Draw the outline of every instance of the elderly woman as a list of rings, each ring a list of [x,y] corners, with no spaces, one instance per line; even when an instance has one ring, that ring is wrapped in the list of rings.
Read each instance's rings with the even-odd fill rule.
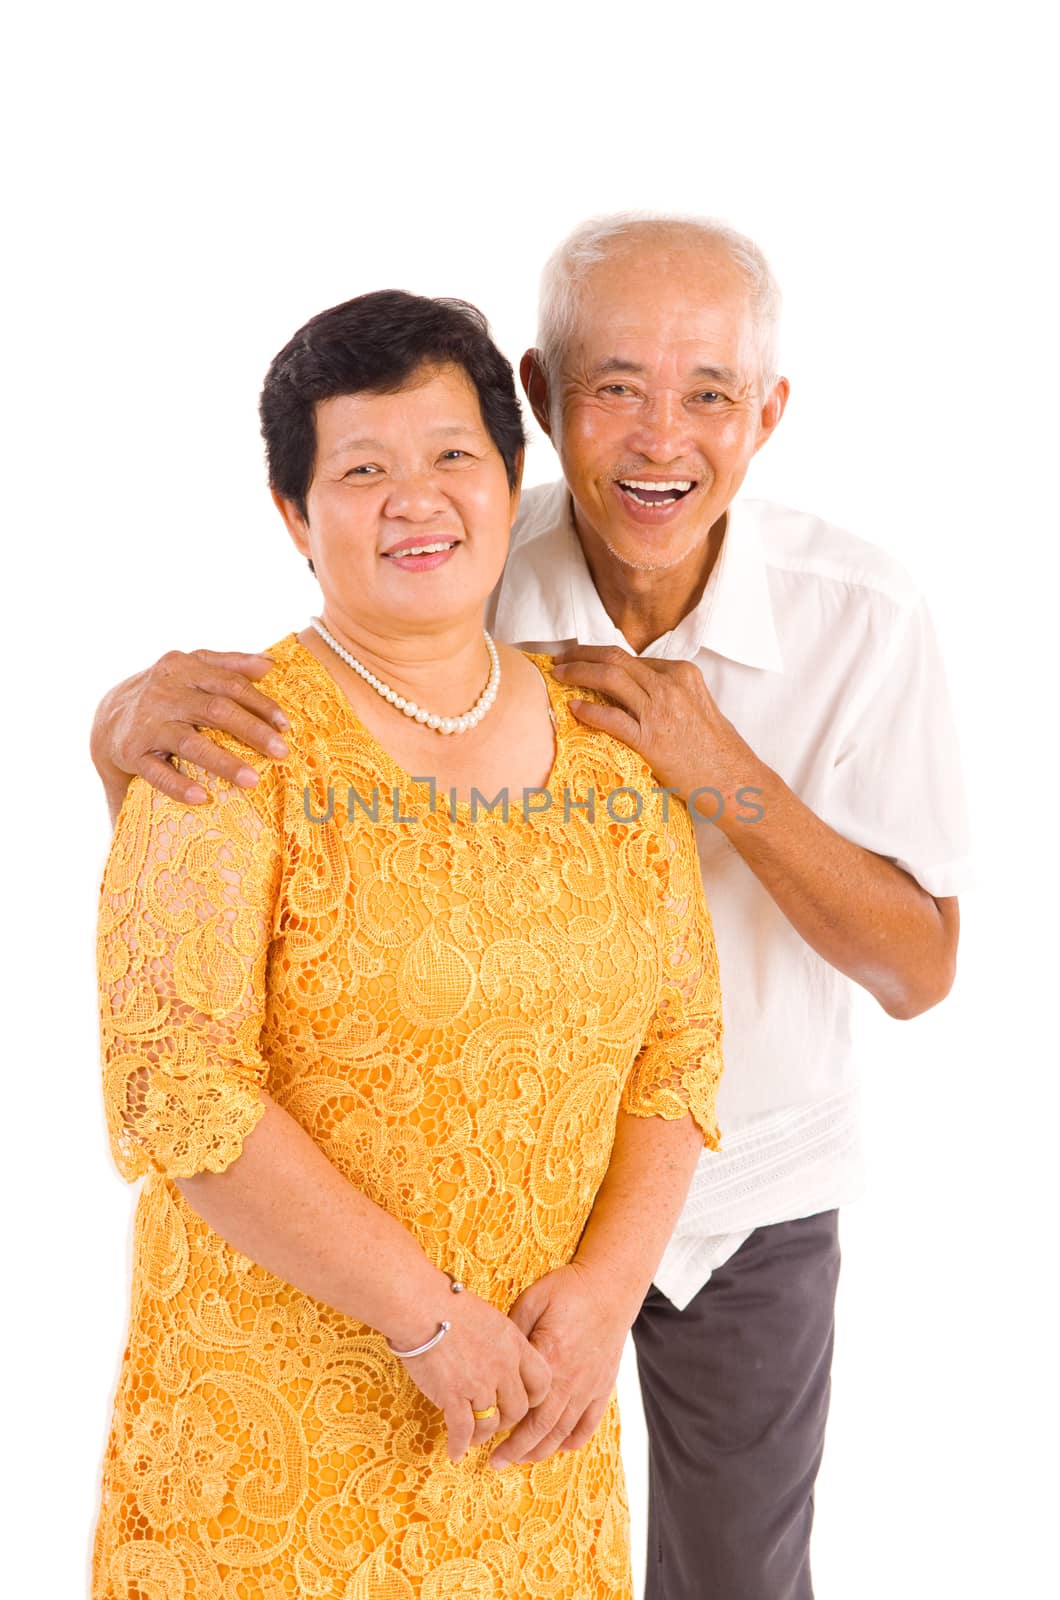
[[[495,645],[483,628],[483,605],[500,575],[517,503],[524,441],[511,372],[473,307],[386,291],[319,314],[273,360],[260,405],[274,502],[323,590],[322,617],[273,646],[265,688],[287,711],[290,754],[250,790],[213,780],[207,804],[186,808],[136,778],[126,794],[101,889],[99,956],[105,1103],[114,1157],[125,1179],[148,1178],[136,1206],[131,1314],[105,1462],[93,1560],[95,1599],[319,1600],[630,1596],[626,1511],[614,1386],[623,1341],[659,1260],[704,1142],[713,1146],[721,1029],[716,956],[688,818],[626,746],[578,724],[546,658]]]

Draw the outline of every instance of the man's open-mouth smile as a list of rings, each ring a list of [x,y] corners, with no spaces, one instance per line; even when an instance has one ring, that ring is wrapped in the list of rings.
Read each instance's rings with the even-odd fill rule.
[[[684,497],[694,486],[693,480],[672,480],[660,481],[633,479],[619,480],[619,486],[629,495],[645,505],[668,504]]]
[[[654,521],[661,520],[697,488],[697,480],[685,478],[642,478],[632,476],[614,480],[614,488],[624,507],[633,514],[637,521]]]

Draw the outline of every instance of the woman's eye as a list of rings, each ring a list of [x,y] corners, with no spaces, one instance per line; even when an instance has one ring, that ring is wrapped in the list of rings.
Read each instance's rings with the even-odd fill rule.
[[[366,476],[376,473],[379,469],[371,464],[361,464],[350,469],[345,476]]]
[[[468,452],[458,449],[451,449],[442,453],[441,459],[446,460],[452,460],[465,458],[468,456]]]

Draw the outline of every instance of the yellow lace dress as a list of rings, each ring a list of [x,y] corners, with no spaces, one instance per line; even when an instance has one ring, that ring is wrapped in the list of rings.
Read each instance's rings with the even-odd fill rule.
[[[325,667],[291,634],[268,651],[276,663],[261,685],[290,716],[289,760],[265,765],[253,792],[208,778],[209,804],[186,809],[135,779],[126,797],[102,882],[98,945],[105,1108],[114,1161],[127,1181],[147,1177],[136,1204],[130,1320],[104,1461],[93,1555],[93,1600],[592,1600],[632,1595],[616,1400],[581,1450],[493,1472],[487,1444],[450,1463],[441,1419],[372,1329],[307,1296],[226,1244],[186,1203],[174,1179],[229,1166],[263,1112],[262,1087],[297,1119],[345,1176],[409,1227],[431,1259],[504,1312],[529,1284],[572,1258],[609,1160],[618,1111],[676,1119],[691,1110],[707,1144],[716,1147],[715,1092],[721,1068],[718,966],[688,815],[677,801],[665,808],[641,759],[618,742],[579,726],[545,656],[531,657],[545,677],[558,733],[549,809],[472,810],[414,783],[367,732]],[[594,790],[594,816],[577,807]]]

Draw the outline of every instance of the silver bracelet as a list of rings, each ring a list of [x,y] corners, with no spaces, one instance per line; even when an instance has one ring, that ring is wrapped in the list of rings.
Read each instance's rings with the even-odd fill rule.
[[[384,1342],[389,1353],[400,1359],[405,1359],[425,1353],[437,1345],[450,1329],[451,1325],[448,1321],[442,1321],[434,1336],[422,1345],[411,1350],[403,1351],[394,1350],[386,1339]],[[464,1293],[464,1285],[455,1279],[451,1279],[450,1285],[451,1293]]]
[[[392,1355],[401,1359],[405,1359],[425,1353],[437,1345],[452,1326],[448,1321],[443,1321],[439,1326],[438,1330],[432,1338],[422,1345],[414,1349],[405,1351],[394,1350],[386,1340],[386,1348]]]

